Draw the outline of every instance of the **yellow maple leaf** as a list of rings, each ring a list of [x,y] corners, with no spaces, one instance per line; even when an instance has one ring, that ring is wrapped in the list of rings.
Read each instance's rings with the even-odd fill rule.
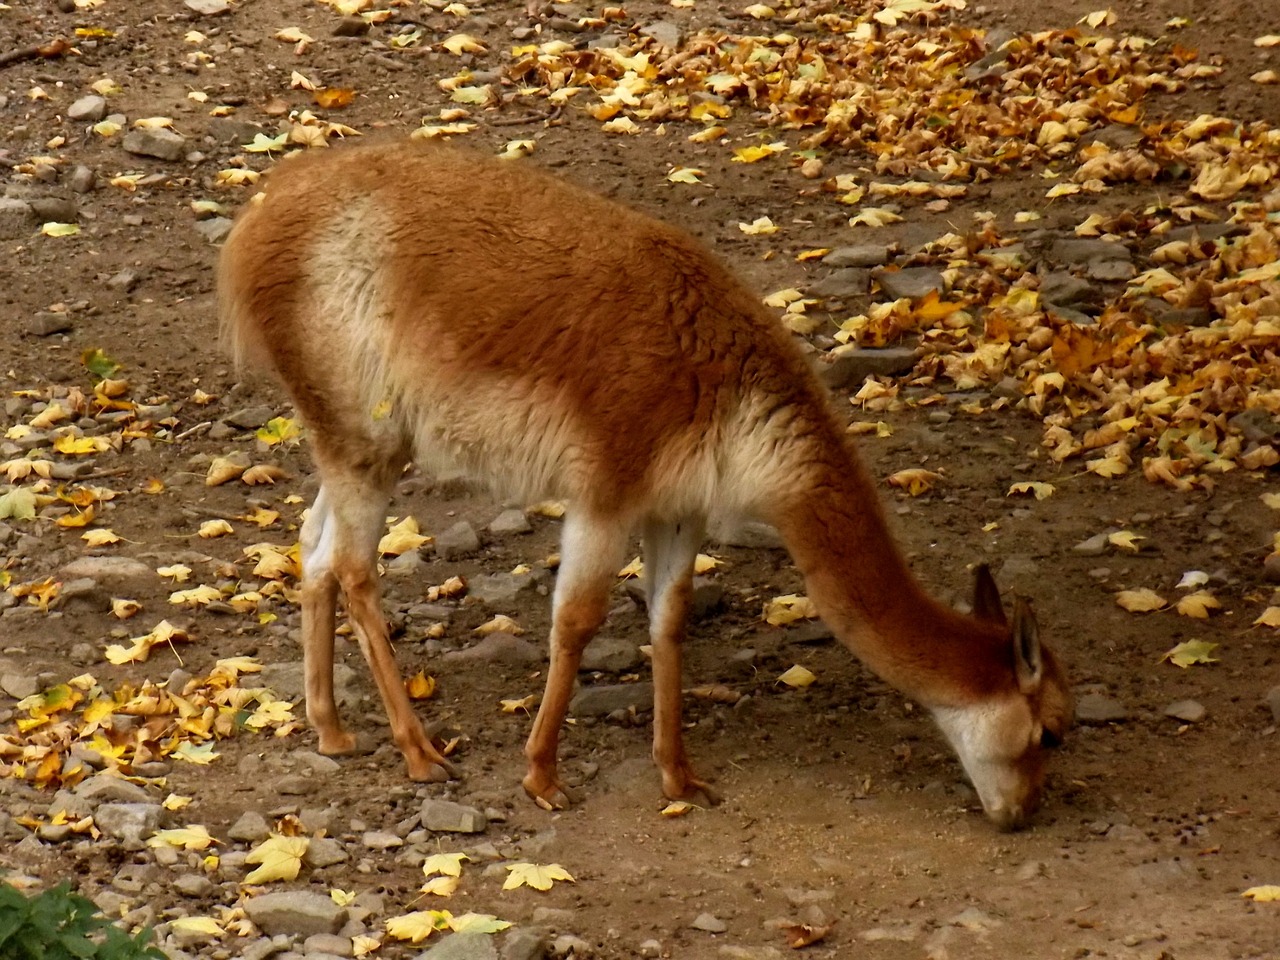
[[[359,957],[365,956],[375,951],[381,947],[381,941],[376,938],[365,935],[358,935],[352,938],[352,957]]]
[[[174,811],[182,810],[193,802],[193,797],[170,793],[161,804],[165,810]]]
[[[696,805],[686,801],[672,801],[665,806],[660,812],[661,817],[673,818],[686,815],[696,809]]]
[[[509,633],[518,636],[527,632],[517,622],[510,617],[502,614],[498,614],[488,621],[474,629],[473,633],[484,636],[497,632]]]
[[[550,890],[554,883],[561,880],[575,882],[573,876],[559,864],[540,865],[524,862],[506,865],[508,875],[503,885],[504,891],[524,886],[543,891]]]
[[[768,216],[758,218],[750,223],[739,222],[738,226],[741,232],[747,235],[768,235],[778,232],[779,228]]]
[[[1179,599],[1176,605],[1176,612],[1182,615],[1198,619],[1208,619],[1210,611],[1220,609],[1222,604],[1208,591],[1201,590],[1189,594]]]
[[[276,511],[261,507],[257,507],[248,514],[242,515],[236,518],[256,524],[260,527],[266,527],[276,522],[279,518],[280,514]]]
[[[1280,885],[1273,884],[1250,887],[1241,893],[1242,896],[1253,900],[1256,902],[1280,902]]]
[[[329,895],[332,901],[339,906],[348,906],[354,902],[357,896],[354,890],[350,891],[343,890],[339,888],[333,888],[329,890]]]
[[[158,568],[156,572],[163,577],[169,577],[178,583],[185,582],[189,579],[192,572],[191,568],[179,563]]]
[[[243,879],[246,884],[257,884],[283,880],[292,880],[296,878],[302,865],[302,859],[309,845],[309,838],[300,836],[292,837],[273,834],[246,855],[245,862],[260,865]]]
[[[449,929],[456,933],[468,933],[491,934],[507,929],[512,925],[508,922],[501,920],[491,915],[472,913],[466,913],[449,919]]]
[[[436,682],[434,678],[426,674],[425,670],[421,670],[404,681],[406,690],[410,698],[416,700],[422,700],[431,697],[436,688]]]
[[[107,528],[99,528],[101,529],[90,530],[81,535],[81,539],[84,540],[89,547],[97,547],[115,544],[121,542],[122,538],[111,530]]]
[[[82,456],[103,452],[110,449],[110,443],[102,437],[77,437],[67,432],[55,439],[52,445],[57,452],[70,456]]]
[[[189,916],[172,920],[169,925],[171,930],[188,935],[201,934],[211,937],[221,937],[226,931],[215,918],[207,916]]]
[[[1168,651],[1161,657],[1162,661],[1167,660],[1177,666],[1184,669],[1194,664],[1204,664],[1218,662],[1218,658],[1211,655],[1220,644],[1194,639],[1176,645]]]
[[[289,475],[283,468],[273,464],[260,464],[247,468],[240,476],[241,481],[248,485],[273,484],[278,480],[288,479]]]
[[[420,534],[418,523],[413,516],[407,516],[399,522],[389,527],[388,532],[379,540],[378,551],[380,555],[389,556],[398,556],[432,541],[432,537]]]
[[[817,680],[816,675],[803,666],[795,664],[778,677],[778,682],[794,688],[801,688],[809,686]]]
[[[224,519],[212,519],[201,523],[197,532],[198,536],[203,539],[212,539],[234,533],[234,529],[229,522]]]
[[[422,865],[424,876],[430,877],[436,875],[440,875],[452,877],[460,877],[462,861],[471,861],[470,857],[464,853],[437,853],[426,858]]]
[[[94,519],[95,512],[92,503],[83,510],[66,514],[57,518],[54,523],[61,528],[74,529],[88,526]]]
[[[1253,621],[1253,626],[1265,626],[1280,629],[1280,606],[1269,606],[1258,618]]]
[[[876,207],[865,207],[849,219],[848,223],[849,227],[866,226],[872,228],[879,228],[904,220],[901,216],[889,209]]]
[[[457,57],[465,53],[484,53],[488,49],[473,36],[463,33],[459,33],[445,39],[439,44],[446,50]]]
[[[529,712],[536,704],[538,700],[538,694],[531,694],[523,698],[515,699],[504,699],[500,700],[501,709],[503,713],[514,713],[522,711]]]
[[[1038,500],[1043,500],[1052,495],[1056,490],[1053,484],[1034,481],[1016,482],[1011,485],[1006,495],[1010,496],[1022,494],[1031,494]]]
[[[166,620],[161,620],[149,633],[131,639],[131,647],[114,644],[108,646],[104,653],[109,662],[118,665],[130,662],[142,662],[148,659],[151,649],[162,644],[172,644],[176,642],[189,642],[190,638],[186,631],[175,627]]]
[[[182,828],[159,830],[146,841],[150,847],[170,846],[189,851],[197,851],[205,849],[216,842],[203,825],[190,825]]]
[[[666,177],[667,181],[674,183],[693,184],[701,184],[703,180],[699,179],[706,173],[700,169],[678,166],[671,169]]]
[[[888,484],[906,490],[910,496],[918,496],[932,488],[936,482],[942,479],[941,474],[922,468],[909,468],[895,472],[885,479]]]
[[[210,585],[201,585],[196,587],[171,593],[169,597],[169,603],[176,605],[189,604],[195,606],[202,606],[222,598],[222,593],[217,588]]]
[[[446,911],[426,910],[386,919],[386,934],[397,939],[410,941],[415,944],[423,942],[435,932],[449,929],[449,922],[453,917]]]
[[[698,553],[695,558],[694,569],[694,573],[698,575],[703,575],[723,565],[723,561],[705,554]]]
[[[765,621],[772,626],[784,626],[799,620],[816,618],[818,614],[816,607],[806,595],[782,595],[772,599],[765,604],[762,615]]]
[[[1128,612],[1149,612],[1159,610],[1165,607],[1167,603],[1159,594],[1148,588],[1122,591],[1116,594],[1116,603]]]
[[[620,579],[624,579],[637,578],[643,574],[643,563],[641,558],[637,556],[619,571],[616,576]]]
[[[1147,538],[1126,530],[1122,530],[1109,534],[1107,539],[1109,544],[1127,552],[1137,553],[1140,549],[1136,542]]]
[[[113,598],[111,601],[111,610],[113,615],[119,619],[128,619],[132,617],[142,610],[142,604],[135,600],[122,598]]]
[[[434,876],[427,880],[420,889],[420,893],[444,897],[450,897],[455,892],[460,881],[458,877],[452,876]]]

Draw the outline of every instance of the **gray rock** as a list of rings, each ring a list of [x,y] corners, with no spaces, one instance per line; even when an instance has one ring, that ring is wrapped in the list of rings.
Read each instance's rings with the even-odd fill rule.
[[[1239,432],[1248,443],[1268,443],[1280,437],[1280,421],[1263,407],[1255,407],[1232,416],[1228,422],[1230,427]]]
[[[570,705],[570,711],[573,715],[581,717],[592,716],[604,716],[619,710],[627,710],[633,707],[643,710],[652,709],[654,694],[652,682],[639,683],[583,686],[573,698]]]
[[[586,958],[592,956],[592,949],[590,944],[578,937],[568,934],[561,934],[554,939],[550,945],[549,952],[555,958]]]
[[[537,930],[518,928],[512,928],[507,933],[501,951],[501,960],[543,960],[546,952],[546,937],[544,933]]]
[[[267,935],[287,934],[304,937],[322,933],[335,935],[347,921],[348,909],[339,906],[327,895],[302,891],[287,891],[266,894],[244,900],[243,904],[249,918]]]
[[[419,550],[413,548],[391,559],[385,566],[386,576],[397,578],[405,578],[416,577],[424,564]]]
[[[690,926],[695,929],[715,934],[726,932],[728,928],[727,924],[722,920],[709,913],[700,913],[691,923]]]
[[[499,960],[499,955],[492,936],[480,933],[455,933],[446,937],[418,956],[418,960]]]
[[[488,531],[496,535],[521,534],[531,532],[533,528],[523,510],[517,509],[507,509],[498,515],[487,527]]]
[[[1040,282],[1040,295],[1044,301],[1062,306],[1070,306],[1089,300],[1094,294],[1095,286],[1086,280],[1066,271],[1055,271],[1045,275]]]
[[[898,346],[879,348],[867,348],[854,345],[843,345],[815,358],[815,366],[824,383],[831,389],[836,390],[859,385],[869,376],[896,376],[908,373],[913,369],[917,358],[917,349],[912,346]]]
[[[6,671],[0,675],[0,688],[5,694],[18,700],[24,699],[37,693],[40,688],[39,680],[36,676],[14,671]]]
[[[893,299],[906,298],[917,299],[922,298],[933,292],[941,293],[945,288],[945,281],[940,271],[926,267],[911,267],[898,270],[890,270],[882,269],[874,271],[873,276],[878,282],[885,295]]]
[[[194,12],[202,16],[213,16],[227,13],[230,9],[229,0],[184,0],[184,5]]]
[[[194,228],[207,242],[214,244],[221,243],[230,232],[234,224],[232,218],[217,216],[195,222]]]
[[[228,828],[227,837],[232,840],[249,843],[256,843],[266,839],[270,835],[271,829],[270,825],[266,819],[261,813],[251,810],[247,810]]]
[[[1091,557],[1103,555],[1108,550],[1110,531],[1097,534],[1073,546],[1072,551],[1081,555]]]
[[[301,661],[265,664],[259,675],[262,685],[268,687],[281,698],[296,699],[304,696],[304,667]],[[335,662],[333,668],[333,677],[335,697],[340,704],[352,704],[358,699],[353,687],[357,678],[355,670],[341,662]]]
[[[421,811],[422,824],[425,829],[438,832],[477,833],[484,831],[487,826],[487,816],[479,809],[454,802],[435,798],[424,800]]]
[[[109,288],[126,293],[130,292],[136,285],[139,279],[137,272],[132,269],[126,268],[111,276],[106,283]]]
[[[711,530],[711,539],[716,545],[756,549],[776,549],[784,547],[781,537],[773,526],[759,521],[733,520],[719,519]]]
[[[167,128],[138,128],[130,131],[124,138],[122,146],[125,151],[134,155],[150,157],[170,161],[180,160],[186,152],[186,141],[181,135]]]
[[[640,27],[638,31],[640,35],[650,37],[660,45],[673,50],[679,46],[681,35],[680,27],[671,21],[659,20]]]
[[[1054,261],[1075,264],[1086,264],[1096,261],[1130,261],[1133,255],[1125,244],[1113,241],[1089,238],[1063,238],[1055,241],[1050,248],[1050,256]]]
[[[1280,684],[1271,688],[1266,695],[1265,702],[1271,711],[1273,719],[1276,723],[1280,723]]]
[[[536,582],[532,574],[499,573],[474,577],[467,582],[467,598],[492,606],[505,606],[513,604],[521,591],[534,587]]]
[[[255,430],[262,426],[277,415],[274,407],[267,405],[257,405],[235,411],[223,419],[224,421],[234,427],[244,430]]]
[[[1053,318],[1079,326],[1091,326],[1096,325],[1096,319],[1080,310],[1050,302],[1045,305],[1047,314]]]
[[[157,803],[108,803],[98,806],[94,816],[95,823],[103,833],[115,839],[127,842],[140,842],[159,828],[162,816],[162,807]]]
[[[1126,282],[1136,276],[1136,268],[1130,261],[1118,259],[1103,259],[1090,262],[1085,273],[1089,279],[1101,282]]]
[[[288,949],[292,941],[286,936],[282,935],[272,938],[259,938],[240,948],[239,960],[265,960]]]
[[[128,557],[104,556],[99,557],[90,556],[78,558],[59,569],[59,577],[65,580],[87,578],[102,582],[116,583],[130,581],[154,580],[157,575],[152,567],[141,561]]]
[[[0,240],[22,239],[27,237],[36,229],[36,217],[30,205],[21,199],[0,197]]]
[[[74,192],[80,194],[86,194],[92,191],[96,186],[97,178],[95,171],[86,165],[78,164],[73,169],[68,178],[68,186]]]
[[[323,954],[339,957],[352,957],[354,948],[351,938],[338,935],[321,933],[307,937],[303,945],[303,950],[306,955]]]
[[[102,773],[86,779],[75,787],[74,792],[76,796],[95,806],[105,803],[113,802],[147,804],[155,802],[146,789],[117,775]]]
[[[70,331],[74,325],[71,315],[67,312],[42,311],[34,315],[27,323],[26,332],[32,335],[42,337],[49,336]],[[43,437],[40,442],[43,443]]]
[[[1125,721],[1129,713],[1118,700],[1098,693],[1088,693],[1077,698],[1075,712],[1077,722],[1085,724],[1098,724]]]
[[[348,861],[349,855],[340,842],[331,837],[312,837],[303,858],[305,863],[316,870]]]
[[[51,196],[31,198],[28,202],[37,219],[43,222],[75,222],[78,218],[78,210],[74,201],[66,198]]]
[[[842,299],[865,296],[869,293],[870,273],[864,269],[847,267],[836,269],[808,286],[806,291],[810,296],[818,298],[833,298]]]
[[[441,659],[446,662],[493,662],[523,665],[541,664],[546,658],[540,645],[508,633],[497,632],[487,635],[471,646],[461,650],[446,653]]]
[[[693,582],[693,590],[690,606],[690,618],[694,620],[703,619],[719,607],[723,600],[724,590],[722,585],[717,581],[708,577],[695,576]]]
[[[1263,576],[1266,581],[1272,583],[1280,583],[1280,552],[1274,552],[1269,554],[1264,558],[1263,565]]]
[[[888,262],[892,255],[888,246],[870,244],[837,247],[821,259],[824,264],[837,268],[863,268],[879,266]]]
[[[173,886],[176,891],[186,897],[201,898],[210,896],[215,891],[215,885],[204,875],[196,873],[183,874],[173,880]]]
[[[107,110],[107,102],[105,98],[97,95],[85,95],[74,102],[67,108],[67,117],[74,121],[98,121],[105,117]]]
[[[473,553],[480,548],[480,542],[476,532],[470,523],[465,520],[460,520],[435,537],[434,546],[436,556],[444,560],[452,560],[464,555]]]
[[[644,659],[637,644],[632,640],[616,637],[598,636],[584,649],[580,668],[585,671],[598,671],[619,673],[631,671],[643,664]]]
[[[364,846],[373,850],[385,850],[398,848],[404,846],[404,839],[395,834],[387,831],[367,831],[361,835],[361,841]]]
[[[56,792],[49,805],[47,815],[51,818],[61,812],[72,818],[79,819],[93,814],[94,804],[70,791],[63,789]]]
[[[1206,714],[1206,708],[1197,701],[1188,699],[1174,702],[1165,708],[1164,715],[1187,723],[1196,723],[1202,720]]]

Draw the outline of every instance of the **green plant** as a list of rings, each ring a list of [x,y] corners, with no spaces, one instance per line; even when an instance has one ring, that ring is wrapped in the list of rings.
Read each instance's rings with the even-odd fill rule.
[[[4,960],[164,960],[164,954],[148,944],[152,933],[148,928],[133,937],[99,914],[91,901],[71,891],[69,883],[65,883],[30,897],[6,883],[0,882],[0,957]]]

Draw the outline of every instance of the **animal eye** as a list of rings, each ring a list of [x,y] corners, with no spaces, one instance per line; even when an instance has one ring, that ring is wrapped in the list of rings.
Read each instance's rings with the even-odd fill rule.
[[[1043,749],[1053,749],[1061,746],[1062,742],[1060,735],[1046,728],[1041,731],[1040,744]]]

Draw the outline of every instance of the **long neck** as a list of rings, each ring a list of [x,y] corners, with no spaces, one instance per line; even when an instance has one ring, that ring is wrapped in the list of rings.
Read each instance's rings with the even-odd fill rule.
[[[958,706],[984,698],[1009,683],[1012,673],[1010,648],[1002,629],[959,613],[931,599],[915,579],[891,537],[874,485],[858,459],[832,427],[819,430],[805,441],[795,486],[767,512],[805,578],[807,591],[824,620],[847,647],[883,679],[926,706]]]

